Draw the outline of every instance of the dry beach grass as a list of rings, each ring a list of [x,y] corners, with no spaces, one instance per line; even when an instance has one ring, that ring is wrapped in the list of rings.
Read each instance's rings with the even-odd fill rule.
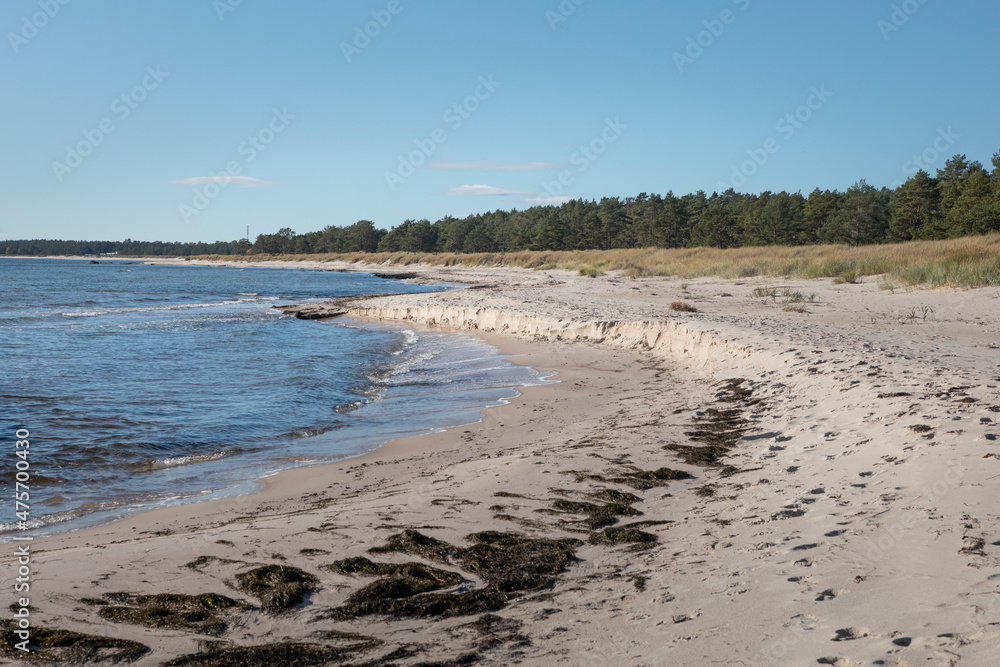
[[[565,269],[595,276],[602,271],[620,271],[630,277],[654,276],[742,278],[761,277],[783,277],[805,279],[846,276],[849,282],[868,276],[884,275],[888,285],[894,281],[903,286],[927,285],[969,288],[1000,285],[1000,233],[945,240],[862,246],[821,245],[803,246],[768,246],[727,249],[706,248],[561,251],[530,251],[506,253],[457,254],[451,253],[408,253],[253,256],[205,256],[192,259],[231,262],[252,261],[313,262],[339,262],[410,266],[516,267],[538,269]]]

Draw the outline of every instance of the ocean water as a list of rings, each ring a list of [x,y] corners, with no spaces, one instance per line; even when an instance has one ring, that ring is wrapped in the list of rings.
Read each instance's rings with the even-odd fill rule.
[[[287,468],[334,461],[369,451],[390,440],[478,421],[480,410],[517,396],[517,388],[546,381],[537,371],[509,363],[492,347],[468,335],[410,331],[407,327],[346,322],[305,322],[283,315],[272,306],[363,294],[446,290],[448,286],[417,286],[364,274],[302,269],[170,266],[135,263],[5,259],[0,259],[0,447],[7,450],[0,467],[4,487],[12,490],[15,472],[14,443],[17,428],[30,430],[30,534],[40,535],[92,526],[153,507],[252,492],[258,479]],[[12,503],[0,518],[0,541],[7,541],[17,531]]]

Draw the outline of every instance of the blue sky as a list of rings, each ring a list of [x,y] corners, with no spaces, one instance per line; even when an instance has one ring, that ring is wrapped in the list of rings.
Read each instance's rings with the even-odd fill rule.
[[[717,0],[687,3],[644,0],[285,0],[176,0],[156,2],[117,0],[5,0],[0,7],[0,85],[5,95],[0,110],[0,238],[229,240],[287,227],[302,232],[368,219],[386,228],[410,218],[437,218],[574,198],[717,190],[734,183],[741,191],[843,189],[862,177],[876,185],[893,185],[912,173],[916,154],[932,172],[957,152],[987,164],[1000,146],[1000,89],[995,82],[1000,4],[992,0],[826,0]]]

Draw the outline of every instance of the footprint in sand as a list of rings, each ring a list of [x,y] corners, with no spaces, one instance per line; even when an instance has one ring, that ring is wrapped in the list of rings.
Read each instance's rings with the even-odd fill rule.
[[[847,591],[843,589],[839,589],[829,588],[822,592],[817,596],[816,601],[821,602],[833,599],[838,597]],[[842,631],[838,631],[838,635]]]
[[[833,657],[824,657],[817,659],[817,663],[825,665],[832,665],[835,667],[856,667],[862,665],[862,663],[853,661],[848,658],[840,656],[835,656]]]
[[[834,641],[847,641],[865,638],[871,636],[871,632],[867,628],[859,627],[848,628],[837,630]]]

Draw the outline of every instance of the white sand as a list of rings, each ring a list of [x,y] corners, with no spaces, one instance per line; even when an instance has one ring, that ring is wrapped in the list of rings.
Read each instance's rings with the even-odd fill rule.
[[[235,575],[259,564],[292,564],[320,577],[322,587],[303,609],[276,617],[249,611],[234,614],[223,640],[237,646],[289,641],[316,642],[319,630],[350,630],[386,640],[367,660],[404,645],[421,651],[397,664],[410,665],[475,653],[480,664],[651,665],[993,665],[1000,650],[999,438],[993,406],[1000,405],[998,290],[885,292],[871,282],[833,287],[829,281],[711,280],[628,279],[612,275],[593,279],[553,270],[404,268],[426,279],[478,284],[482,289],[376,298],[353,304],[352,316],[476,331],[521,362],[559,372],[560,384],[531,388],[509,405],[488,411],[482,424],[390,444],[373,454],[345,464],[291,471],[269,480],[265,491],[254,496],[150,512],[113,525],[35,543],[34,621],[41,625],[139,641],[154,649],[137,664],[153,665],[199,649],[199,637],[182,630],[150,629],[105,621],[79,599],[113,591],[195,594],[210,591],[257,603],[232,587]],[[318,566],[366,552],[406,526],[461,546],[464,535],[483,530],[512,530],[540,536],[588,538],[564,524],[580,516],[544,513],[562,493],[575,500],[600,487],[637,493],[642,516],[621,521],[673,521],[645,528],[660,538],[648,551],[585,543],[551,590],[517,597],[497,615],[523,624],[517,634],[486,647],[465,618],[397,621],[374,617],[353,622],[311,621],[371,580],[334,574]],[[746,411],[756,422],[725,462],[744,471],[732,476],[682,463],[663,444],[687,444],[694,412],[715,406],[718,379],[744,377],[762,403]],[[606,475],[627,463],[646,470],[667,467],[691,472],[696,478],[642,491],[563,474],[573,470]],[[751,295],[758,286],[786,287],[807,299],[799,305]],[[196,571],[183,566],[198,556],[229,558]],[[684,299],[699,313],[671,312],[668,304]],[[716,488],[711,498],[694,492],[709,483]],[[414,560],[397,554],[372,560]],[[302,548],[328,551],[304,556]]]

